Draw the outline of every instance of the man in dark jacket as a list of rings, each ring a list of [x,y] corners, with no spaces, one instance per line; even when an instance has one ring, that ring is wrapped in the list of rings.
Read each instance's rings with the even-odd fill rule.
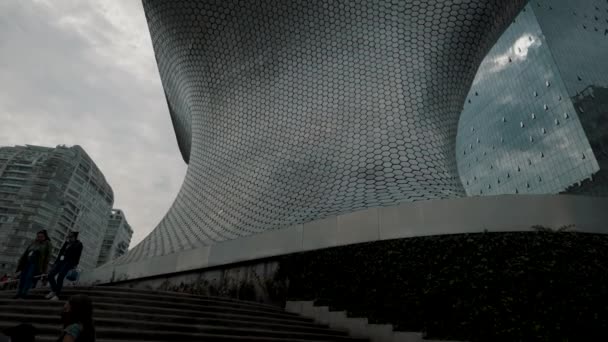
[[[63,245],[58,255],[52,270],[48,275],[48,280],[52,291],[45,297],[48,299],[57,300],[62,288],[64,279],[69,271],[76,268],[79,263],[83,247],[82,243],[77,240],[78,232],[71,231],[68,235],[67,241]]]

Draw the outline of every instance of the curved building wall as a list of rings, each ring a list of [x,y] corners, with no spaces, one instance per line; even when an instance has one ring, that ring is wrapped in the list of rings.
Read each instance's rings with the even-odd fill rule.
[[[411,201],[464,196],[464,190],[457,174],[454,150],[458,117],[480,62],[500,35],[525,4],[524,0],[402,1],[291,2],[266,0],[253,2],[231,1],[179,1],[143,0],[162,80],[175,123],[179,140],[191,133],[189,167],[183,187],[170,211],[155,230],[122,261],[127,262],[150,256],[159,255],[366,208]]]
[[[570,187],[566,192],[571,193],[601,196],[608,196],[608,64],[605,59],[608,54],[608,2],[599,0],[575,1],[557,0],[550,3],[538,3],[532,7],[542,28],[571,100],[577,113],[596,160],[599,166],[599,171],[594,173],[592,177]]]
[[[564,192],[593,195],[608,195],[608,70],[605,56],[608,56],[608,3],[600,0],[577,1],[555,0],[531,2],[501,37],[482,62],[466,101],[459,123],[457,142],[457,158],[459,172],[468,195],[523,194],[527,193],[540,194]]]
[[[189,163],[190,152],[191,144],[191,122],[189,114],[178,114],[173,108],[172,104],[167,99],[167,103],[171,120],[173,125],[177,140],[179,150],[185,163]]]

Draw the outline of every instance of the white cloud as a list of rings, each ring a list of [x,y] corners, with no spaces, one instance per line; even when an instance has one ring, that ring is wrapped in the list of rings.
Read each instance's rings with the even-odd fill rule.
[[[79,144],[89,153],[105,175],[115,191],[115,206],[124,210],[134,230],[133,246],[152,230],[170,206],[182,182],[186,167],[179,153],[168,112],[141,3],[136,0],[61,0],[45,1],[5,0],[0,3],[0,80],[3,90],[0,94],[0,145],[35,144],[47,146]]]
[[[531,33],[524,33],[521,37],[516,40],[514,44],[503,53],[493,58],[491,62],[492,64],[488,71],[495,73],[503,70],[512,62],[525,60],[527,57],[530,49],[540,47],[542,43],[540,39]]]
[[[504,51],[498,53],[496,45],[487,55],[495,57],[485,59],[480,66],[477,74],[473,82],[473,86],[478,86],[484,82],[488,78],[493,77],[494,74],[499,73],[506,69],[510,63],[523,61],[527,59],[529,54],[532,49],[539,48],[542,44],[542,39],[533,33],[523,33],[515,42]]]

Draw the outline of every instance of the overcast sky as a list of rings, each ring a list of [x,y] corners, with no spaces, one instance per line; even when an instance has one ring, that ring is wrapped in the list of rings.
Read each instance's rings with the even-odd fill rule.
[[[131,248],[153,229],[173,202],[185,174],[186,166],[181,158],[171,124],[141,3],[136,0],[0,0],[0,146],[31,144],[48,146],[80,144],[97,164],[114,190],[116,208],[123,209],[134,230]]]

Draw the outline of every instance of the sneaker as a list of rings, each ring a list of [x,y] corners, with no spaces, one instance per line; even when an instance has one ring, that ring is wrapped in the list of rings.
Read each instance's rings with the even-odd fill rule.
[[[50,299],[56,296],[56,294],[55,293],[51,291],[50,293],[45,296],[45,299]]]
[[[49,299],[52,301],[59,301],[59,300],[58,296],[55,295]]]

